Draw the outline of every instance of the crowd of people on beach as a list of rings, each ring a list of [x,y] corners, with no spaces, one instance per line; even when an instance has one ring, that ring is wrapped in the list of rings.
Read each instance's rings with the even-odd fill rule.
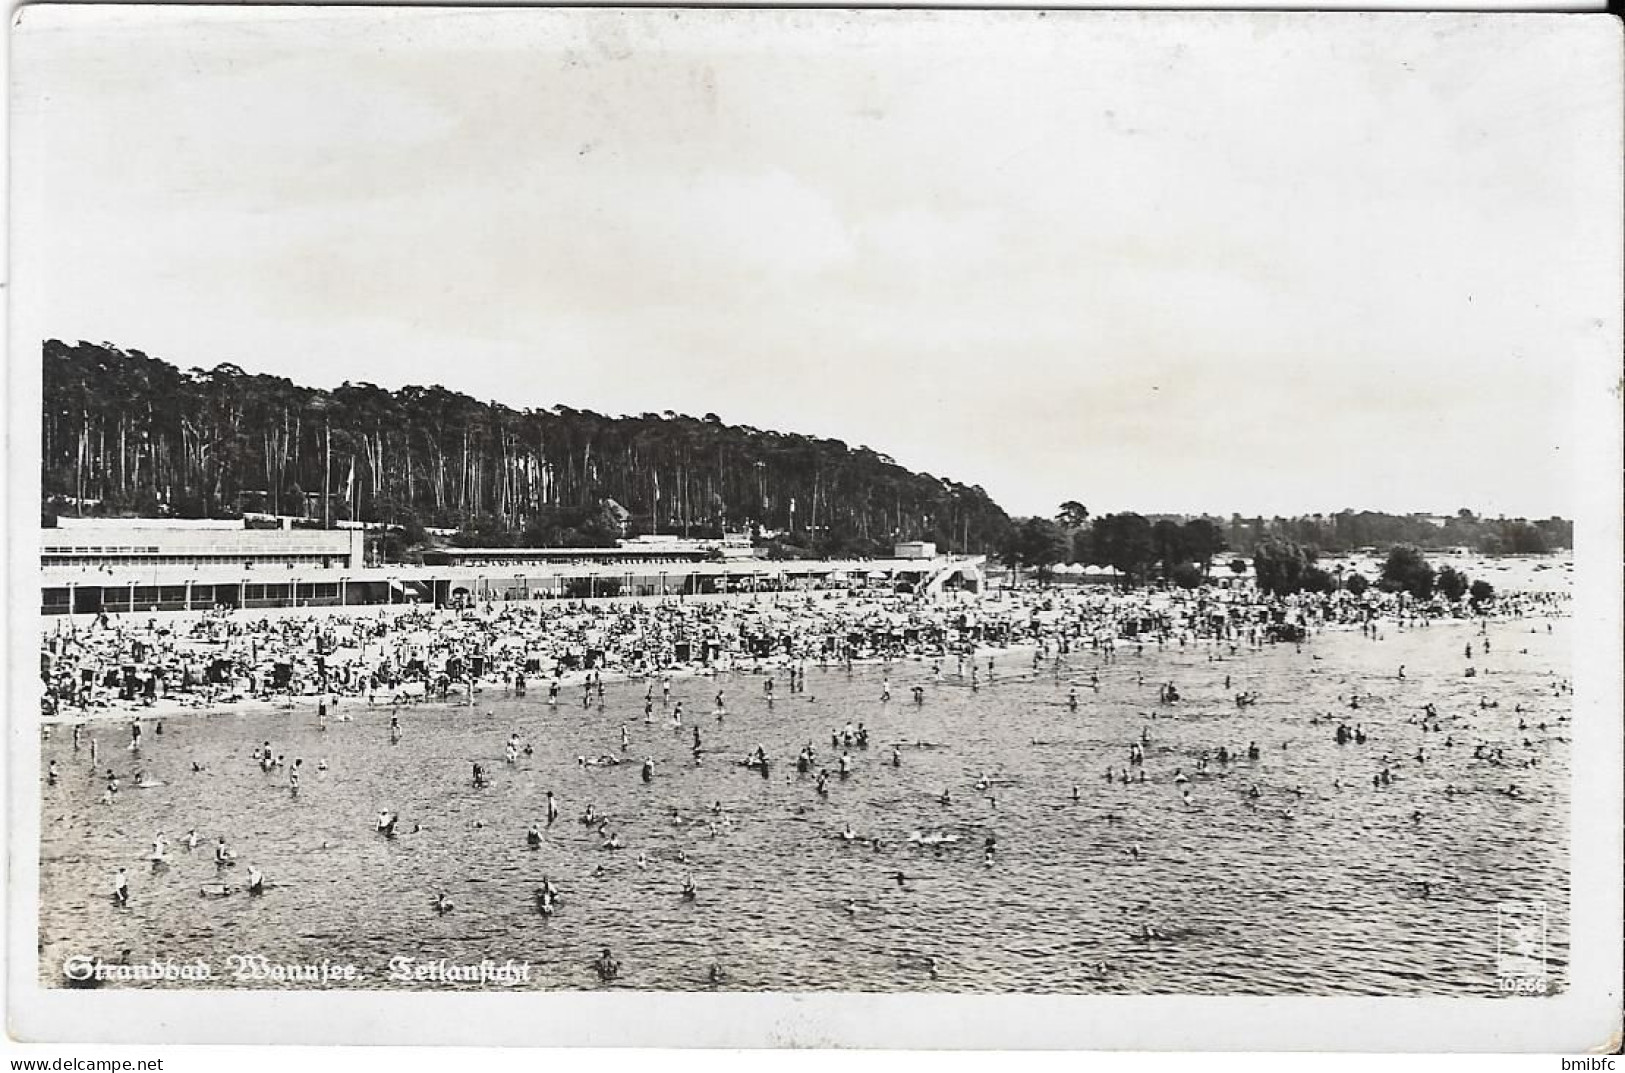
[[[320,611],[271,616],[231,610],[190,616],[98,616],[88,622],[59,620],[41,636],[42,711],[48,717],[161,707],[212,707],[247,700],[353,698],[376,704],[449,697],[473,683],[496,683],[525,692],[530,686],[588,672],[632,677],[724,671],[782,660],[794,663],[951,656],[980,646],[1045,645],[1063,655],[1079,647],[1113,653],[1124,645],[1218,641],[1250,645],[1301,638],[1313,629],[1369,625],[1377,621],[1426,622],[1441,614],[1466,615],[1460,604],[1446,611],[1393,596],[1307,595],[1271,598],[1246,589],[1198,593],[1036,590],[940,603],[896,593],[766,597],[744,602],[578,602],[558,606],[488,603],[469,609],[431,608],[356,613]],[[1515,617],[1559,605],[1555,594],[1507,595],[1497,602],[1496,615]]]

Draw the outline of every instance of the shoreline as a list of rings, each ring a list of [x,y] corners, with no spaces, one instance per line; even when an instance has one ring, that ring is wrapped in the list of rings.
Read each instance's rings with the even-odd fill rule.
[[[37,716],[40,727],[110,724],[235,714],[270,715],[316,709],[323,699],[330,699],[335,710],[343,700],[345,710],[392,710],[404,706],[392,698],[368,704],[364,695],[314,692],[268,698],[246,696],[232,702],[190,703],[165,697],[150,705],[132,705],[79,712]],[[673,680],[767,673],[771,667],[784,667],[787,656],[770,663],[731,664],[724,667],[683,666],[644,673],[616,670],[571,670],[558,677],[562,689],[581,685],[597,673],[605,684],[657,680],[668,677]],[[453,690],[445,699],[417,696],[404,703],[413,707],[474,708],[465,688]],[[1003,655],[1028,654],[1038,647],[1031,640],[1021,640],[1005,646],[977,645],[967,657],[974,660]],[[947,653],[940,655],[909,655],[897,660],[870,656],[851,660],[853,666],[866,667],[916,663],[954,658]],[[475,697],[490,689],[513,695],[502,680],[488,677],[476,684]],[[1309,640],[1320,633],[1346,634],[1355,631],[1353,624],[1333,623],[1317,627]],[[1480,620],[1447,618],[1434,621],[1429,625],[1470,626]],[[1191,642],[1196,646],[1226,644],[1207,637]],[[1505,623],[1528,621],[1528,615],[1490,620]],[[544,684],[552,679],[538,674],[533,680]],[[842,660],[824,666],[842,666]]]
[[[365,696],[330,692],[287,695],[270,700],[259,697],[244,697],[227,703],[195,704],[162,697],[154,704],[37,716],[41,727],[127,723],[233,714],[273,714],[316,709],[323,699],[348,702],[343,707],[348,712],[357,707],[373,711],[403,707],[392,699],[367,704]],[[673,680],[767,673],[767,664],[710,668],[687,667],[640,674],[623,671],[569,671],[558,677],[561,687],[579,686],[596,674],[607,684],[654,680],[669,677]],[[467,699],[466,689],[456,689],[443,699],[418,696],[407,702],[413,707],[477,707]],[[976,659],[999,654],[1025,654],[1037,647],[1028,640],[1004,646],[977,646],[967,658]],[[852,659],[852,665],[865,667],[946,659],[950,656],[909,655],[900,660],[875,657]],[[489,689],[514,695],[500,680],[487,678],[476,684],[475,697]],[[551,681],[538,675],[537,681]]]

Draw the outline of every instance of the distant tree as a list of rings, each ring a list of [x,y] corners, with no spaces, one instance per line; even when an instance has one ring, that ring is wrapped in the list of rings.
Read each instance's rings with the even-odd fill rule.
[[[1196,563],[1182,563],[1175,566],[1170,575],[1173,583],[1184,590],[1192,590],[1201,586],[1205,576],[1201,568]]]
[[[1495,595],[1493,586],[1489,582],[1482,580],[1475,580],[1471,585],[1469,591],[1472,604],[1476,606],[1481,606],[1494,600]]]
[[[1094,562],[1093,553],[1093,542],[1094,538],[1092,527],[1086,526],[1075,530],[1071,534],[1071,547],[1069,561],[1076,563],[1087,563]]]
[[[506,527],[500,519],[490,514],[480,514],[474,516],[452,536],[451,543],[458,547],[511,547],[516,543],[517,535]]]
[[[1173,566],[1188,559],[1186,552],[1183,527],[1177,522],[1166,519],[1160,519],[1151,526],[1151,540],[1155,559],[1159,565],[1162,576],[1165,580],[1169,578]]]
[[[1150,521],[1135,513],[1108,514],[1095,520],[1090,560],[1099,565],[1109,566],[1120,573],[1120,583],[1126,588],[1144,579],[1155,558]]]
[[[1313,555],[1302,545],[1271,536],[1260,543],[1254,553],[1255,578],[1259,589],[1272,595],[1279,596],[1302,591],[1307,570],[1313,565]]]
[[[1185,523],[1182,532],[1182,539],[1186,556],[1200,566],[1204,575],[1209,574],[1214,557],[1226,550],[1227,544],[1223,530],[1216,524],[1207,518],[1196,518]]]
[[[399,526],[402,541],[408,546],[421,546],[430,543],[429,534],[414,512],[407,511],[401,520]]]
[[[1245,574],[1248,566],[1246,560],[1239,558],[1233,558],[1229,563],[1229,568],[1234,574],[1239,575]]]
[[[1019,573],[1024,561],[1020,525],[1011,525],[998,546],[997,559],[1010,570],[1013,582],[1019,579]]]
[[[1069,543],[1063,530],[1055,522],[1039,517],[1032,517],[1024,520],[1017,529],[1017,552],[1022,564],[1034,570],[1040,583],[1047,583],[1053,574],[1053,567],[1066,557]]]
[[[1346,577],[1343,583],[1345,589],[1352,595],[1356,597],[1362,596],[1369,589],[1370,582],[1364,575],[1356,573]]]
[[[1331,573],[1324,568],[1311,564],[1304,570],[1301,585],[1303,591],[1320,594],[1330,593],[1335,591],[1337,587],[1337,581]]]
[[[1090,517],[1090,513],[1087,507],[1077,501],[1069,500],[1061,503],[1056,520],[1063,527],[1070,530],[1076,530],[1086,525]]]
[[[1502,538],[1508,550],[1513,554],[1546,554],[1549,550],[1546,539],[1538,528],[1522,520],[1507,524],[1503,529]]]
[[[1435,582],[1435,572],[1415,545],[1400,544],[1391,549],[1382,569],[1381,584],[1385,590],[1393,592],[1405,592],[1419,599],[1427,599],[1432,595]]]
[[[1435,583],[1436,590],[1452,603],[1458,601],[1469,591],[1469,580],[1467,576],[1448,564],[1439,569]]]

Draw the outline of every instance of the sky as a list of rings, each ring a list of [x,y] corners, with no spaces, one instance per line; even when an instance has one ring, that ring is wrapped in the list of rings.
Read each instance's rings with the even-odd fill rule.
[[[415,10],[24,8],[13,52],[14,340],[102,340],[189,367],[229,362],[315,386],[435,384],[516,407],[574,406],[614,414],[670,410],[867,445],[911,468],[982,486],[1010,512],[1052,514],[1064,499],[1102,511],[1292,514],[1352,508],[1571,517],[1586,476],[1575,425],[1588,392],[1618,377],[1620,165],[1617,39],[1576,17],[1004,13]]]

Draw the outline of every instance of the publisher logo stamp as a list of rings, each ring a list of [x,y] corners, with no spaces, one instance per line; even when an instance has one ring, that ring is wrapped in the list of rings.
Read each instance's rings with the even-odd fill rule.
[[[1504,992],[1528,994],[1545,994],[1548,989],[1546,959],[1547,914],[1545,902],[1541,901],[1500,902],[1497,907],[1497,939],[1496,950],[1498,986]]]

